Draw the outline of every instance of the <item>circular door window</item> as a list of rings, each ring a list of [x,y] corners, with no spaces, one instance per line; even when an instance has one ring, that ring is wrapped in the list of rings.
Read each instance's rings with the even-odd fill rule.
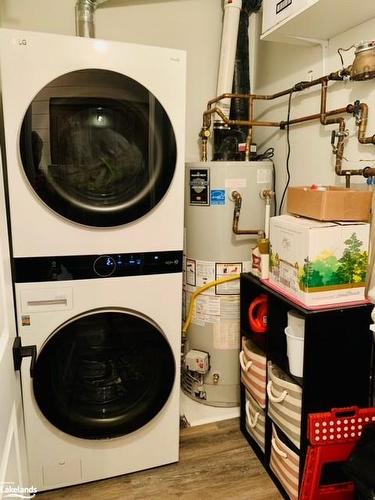
[[[176,143],[172,125],[163,107],[153,94],[139,83],[128,77],[111,71],[90,69],[72,72],[57,78],[41,90],[32,101],[24,117],[20,138],[20,148],[22,164],[29,183],[41,200],[51,209],[69,220],[85,225],[103,227],[121,225],[138,219],[154,208],[164,196],[173,178],[176,161]]]
[[[89,439],[101,439],[122,436],[142,427],[155,417],[165,404],[172,390],[175,378],[176,368],[173,353],[169,344],[162,333],[151,321],[135,313],[111,311],[102,311],[81,316],[66,324],[56,331],[45,344],[38,356],[33,379],[33,388],[36,401],[44,416],[56,427],[66,433],[77,437]]]

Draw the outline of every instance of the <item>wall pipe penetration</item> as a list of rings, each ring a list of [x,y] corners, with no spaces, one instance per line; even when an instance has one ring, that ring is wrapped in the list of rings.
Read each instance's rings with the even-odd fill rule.
[[[95,38],[95,11],[98,6],[108,0],[77,0],[75,8],[76,36],[85,37]]]

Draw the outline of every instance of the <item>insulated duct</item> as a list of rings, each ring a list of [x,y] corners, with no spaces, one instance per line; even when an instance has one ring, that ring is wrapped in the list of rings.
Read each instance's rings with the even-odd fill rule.
[[[234,69],[233,88],[232,92],[238,94],[247,94],[251,93],[250,82],[249,57],[249,16],[259,10],[263,0],[243,0],[239,26],[235,64]],[[242,99],[234,98],[231,102],[230,119],[237,120],[247,120],[249,112],[247,102]],[[242,149],[240,160],[245,160],[245,153],[244,149],[246,145],[246,140],[248,133],[248,127],[232,127],[238,133],[239,149]]]
[[[75,8],[76,32],[77,36],[95,38],[95,24],[94,17],[95,11],[99,4],[103,3],[108,0],[77,0]]]

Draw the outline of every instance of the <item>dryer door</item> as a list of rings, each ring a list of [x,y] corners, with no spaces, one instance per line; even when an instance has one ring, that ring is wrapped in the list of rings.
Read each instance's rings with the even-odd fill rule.
[[[176,143],[172,125],[161,103],[143,85],[122,74],[106,70],[90,69],[75,71],[58,77],[42,89],[31,102],[23,121],[20,138],[20,149],[23,168],[32,189],[47,206],[67,219],[88,226],[105,227],[121,225],[138,219],[153,209],[163,198],[173,178],[176,162]]]
[[[66,433],[77,437],[89,439],[103,439],[125,435],[142,427],[155,417],[166,403],[174,385],[176,369],[174,356],[170,346],[160,329],[150,320],[134,312],[127,312],[107,310],[82,315],[65,324],[51,335],[44,345],[37,359],[33,381],[33,388],[36,401],[44,416],[55,426]]]

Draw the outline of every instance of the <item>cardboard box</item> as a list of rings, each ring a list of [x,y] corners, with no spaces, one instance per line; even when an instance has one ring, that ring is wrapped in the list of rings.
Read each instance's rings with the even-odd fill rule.
[[[371,212],[372,196],[372,191],[363,191],[333,186],[328,186],[323,188],[325,190],[312,189],[309,187],[289,187],[287,198],[287,212],[293,214],[324,221],[369,221]]]
[[[362,222],[352,223],[338,222],[321,222],[289,215],[283,215],[272,217],[270,223],[270,272],[269,276],[270,284],[274,284],[291,296],[307,306],[318,306],[364,300],[365,282],[368,260],[369,233],[370,225]]]

